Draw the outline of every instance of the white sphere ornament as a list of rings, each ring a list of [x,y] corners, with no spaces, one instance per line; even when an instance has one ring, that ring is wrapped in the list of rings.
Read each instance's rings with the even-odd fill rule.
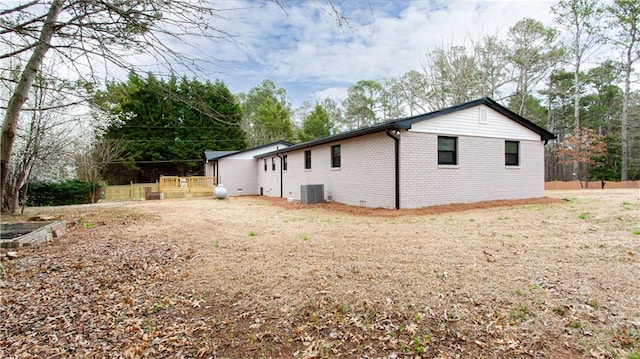
[[[224,186],[223,184],[218,184],[214,189],[214,193],[217,199],[222,199],[226,198],[227,194],[228,194],[227,190]]]

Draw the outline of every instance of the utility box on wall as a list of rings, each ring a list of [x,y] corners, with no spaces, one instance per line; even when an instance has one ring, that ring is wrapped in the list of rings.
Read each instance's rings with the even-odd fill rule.
[[[320,203],[324,202],[324,184],[309,184],[307,185],[301,185],[301,203],[305,204]]]

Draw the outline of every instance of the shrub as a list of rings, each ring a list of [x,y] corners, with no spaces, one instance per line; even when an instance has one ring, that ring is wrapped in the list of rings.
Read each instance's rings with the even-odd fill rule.
[[[55,206],[60,205],[83,204],[91,203],[91,191],[96,188],[100,189],[101,185],[77,180],[69,180],[65,181],[59,182],[44,181],[31,183],[28,188],[26,202],[26,206]],[[22,193],[24,187],[21,191],[20,199],[22,197]]]

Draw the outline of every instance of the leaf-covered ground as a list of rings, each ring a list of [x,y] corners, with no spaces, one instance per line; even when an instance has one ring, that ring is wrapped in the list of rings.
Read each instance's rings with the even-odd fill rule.
[[[33,209],[26,215],[47,214],[65,218],[69,224],[66,236],[48,245],[20,250],[18,259],[0,262],[0,358],[90,357],[315,358],[348,357],[359,358],[560,357],[639,358],[640,350],[640,192],[634,190],[549,191],[550,200],[446,207],[416,211],[371,210],[331,204],[304,207],[283,201],[254,198],[174,200]]]

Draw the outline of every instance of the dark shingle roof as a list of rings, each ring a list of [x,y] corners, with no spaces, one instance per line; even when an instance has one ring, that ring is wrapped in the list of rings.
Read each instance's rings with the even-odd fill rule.
[[[425,114],[388,121],[364,128],[350,131],[291,146],[286,148],[255,156],[256,158],[266,156],[270,156],[279,153],[290,152],[300,149],[352,138],[393,129],[410,129],[412,124],[422,121],[452,113],[481,105],[485,105],[490,108],[525,127],[537,133],[541,136],[541,140],[547,140],[557,138],[554,134],[539,126],[510,110],[504,107],[488,97],[487,97]]]
[[[208,161],[217,159],[224,156],[239,152],[240,151],[218,151],[206,150],[204,151],[205,159]]]
[[[285,141],[282,140],[274,142],[255,147],[244,150],[228,151],[219,151],[205,150],[204,152],[206,161],[214,160],[245,152],[259,149],[267,147],[274,145],[278,145],[281,144],[285,146],[291,146],[292,143]]]

